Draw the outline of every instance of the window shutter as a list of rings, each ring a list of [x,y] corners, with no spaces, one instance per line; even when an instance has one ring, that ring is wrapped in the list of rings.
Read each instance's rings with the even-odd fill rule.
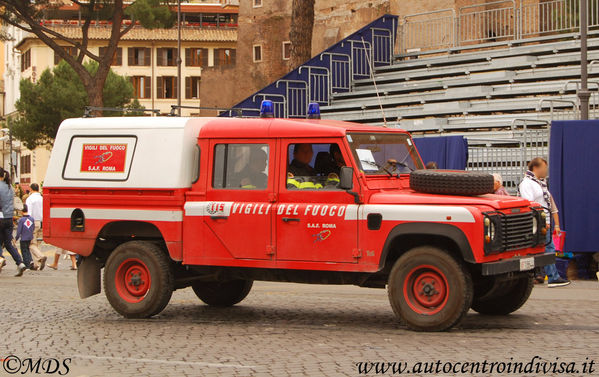
[[[164,98],[163,87],[163,77],[157,77],[157,98]]]
[[[151,77],[149,76],[145,76],[144,79],[144,94],[143,98],[151,98]]]
[[[128,64],[129,66],[133,66],[134,64],[134,49],[132,48],[128,48]]]
[[[117,48],[116,59],[116,65],[121,66],[122,64],[122,48]]]
[[[144,66],[150,66],[151,51],[150,48],[145,48],[144,57]]]
[[[236,49],[231,49],[230,52],[231,61],[231,65],[235,65],[236,63]]]
[[[188,48],[186,48],[185,51],[185,65],[187,66],[191,66],[191,53],[192,49]]]
[[[221,49],[214,49],[214,65],[215,67],[220,65],[220,57]]]
[[[59,56],[55,51],[54,54],[54,65],[56,65],[60,62],[60,58]]]
[[[191,99],[192,97],[191,86],[192,82],[192,78],[190,77],[186,77],[185,80],[185,98],[187,99]]]
[[[174,96],[171,98],[179,98],[180,92],[179,94],[179,90],[177,86],[177,77],[171,77],[173,84],[174,92]]]
[[[161,48],[157,48],[157,52],[156,65],[159,66],[163,66],[163,49]]]
[[[204,67],[208,67],[208,49],[201,49],[201,66]]]

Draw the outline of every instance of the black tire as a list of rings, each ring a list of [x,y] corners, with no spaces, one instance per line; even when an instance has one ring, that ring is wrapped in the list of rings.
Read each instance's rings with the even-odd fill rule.
[[[494,192],[494,180],[492,175],[486,173],[462,171],[426,170],[417,170],[410,173],[410,188],[419,192],[435,194],[458,195],[467,195],[469,196],[482,195]]]
[[[210,281],[206,282],[202,281],[195,282],[192,286],[194,293],[205,303],[210,306],[225,307],[232,306],[242,301],[249,293],[253,285],[253,281],[238,279],[239,280],[222,281]]]
[[[148,318],[161,312],[167,305],[174,289],[174,279],[170,259],[162,249],[153,243],[141,241],[131,241],[120,245],[111,253],[106,263],[104,274],[104,285],[106,297],[113,308],[126,318]]]
[[[523,306],[531,295],[534,283],[534,277],[532,275],[519,278],[506,284],[495,294],[482,298],[475,297],[473,300],[472,309],[480,314],[491,315],[507,315],[517,310]]]
[[[388,294],[392,309],[401,322],[413,330],[420,331],[444,331],[450,329],[461,321],[471,307],[473,294],[472,278],[464,265],[447,253],[435,247],[425,246],[412,249],[401,256],[394,265],[390,273],[388,283]],[[415,287],[421,287],[417,296]]]

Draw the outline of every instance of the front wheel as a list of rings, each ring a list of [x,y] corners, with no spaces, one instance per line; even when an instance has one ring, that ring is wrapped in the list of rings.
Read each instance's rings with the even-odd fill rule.
[[[504,283],[505,285],[498,289],[495,294],[483,296],[479,298],[475,296],[472,306],[473,310],[481,314],[490,315],[507,315],[517,310],[524,305],[530,296],[534,285],[534,276],[530,274],[527,276],[521,277],[515,280],[509,281]]]
[[[419,331],[443,331],[451,328],[462,320],[472,304],[473,288],[471,276],[464,266],[446,252],[434,247],[425,246],[415,248],[405,253],[397,260],[390,273],[388,283],[388,294],[391,305],[396,316],[411,329]]]
[[[152,243],[140,241],[131,241],[120,245],[112,252],[107,261],[104,273],[104,284],[106,297],[113,308],[126,318],[146,318],[160,313],[167,305],[174,289],[174,279],[169,258],[158,246]]]
[[[237,279],[238,280],[221,281],[201,281],[195,282],[192,286],[194,293],[205,303],[211,306],[225,307],[232,306],[242,301],[249,293],[253,285],[253,280],[249,280]]]

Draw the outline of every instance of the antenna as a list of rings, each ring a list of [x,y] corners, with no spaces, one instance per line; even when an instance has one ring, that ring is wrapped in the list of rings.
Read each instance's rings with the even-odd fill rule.
[[[377,85],[374,75],[374,67],[371,61],[369,52],[367,52],[366,55],[369,67],[370,67],[370,75],[372,79],[374,85],[375,91],[381,112],[383,117],[384,127],[388,127],[384,110],[382,104]],[[363,37],[361,37],[362,42],[365,48],[366,43]]]

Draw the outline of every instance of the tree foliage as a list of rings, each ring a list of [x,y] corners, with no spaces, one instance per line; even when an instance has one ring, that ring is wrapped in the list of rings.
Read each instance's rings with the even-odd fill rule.
[[[123,0],[60,0],[38,0],[34,1],[24,0],[0,0],[0,20],[3,24],[14,26],[35,35],[73,68],[85,89],[89,102],[93,106],[100,107],[104,105],[102,92],[104,87],[104,83],[109,73],[111,62],[116,52],[117,46],[121,38],[135,26],[135,21],[139,21],[142,26],[148,28],[169,28],[173,26],[175,18],[171,9],[176,1],[172,0],[136,0],[126,5]],[[42,21],[49,18],[55,18],[60,19],[60,7],[65,5],[73,5],[79,8],[81,13],[81,26],[81,39],[72,39],[65,34],[61,34],[60,29],[45,25]],[[89,47],[91,22],[97,19],[109,21],[110,34],[104,56],[98,56]],[[98,63],[98,68],[92,72],[85,67],[84,57]],[[65,47],[75,47],[76,55],[71,55]],[[130,18],[133,22],[124,24],[126,17]]]
[[[27,148],[33,149],[37,146],[51,143],[55,137],[60,124],[64,119],[83,116],[85,106],[89,106],[89,100],[83,84],[73,68],[62,60],[52,71],[48,69],[43,72],[36,83],[23,79],[20,83],[21,95],[15,106],[19,114],[10,125],[14,136],[25,143]],[[140,108],[138,101],[132,100],[134,92],[133,87],[128,78],[121,76],[110,70],[107,76],[102,95],[105,107],[123,107]],[[92,75],[98,68],[98,62],[88,62],[83,65]],[[113,115],[108,112],[103,115]]]

